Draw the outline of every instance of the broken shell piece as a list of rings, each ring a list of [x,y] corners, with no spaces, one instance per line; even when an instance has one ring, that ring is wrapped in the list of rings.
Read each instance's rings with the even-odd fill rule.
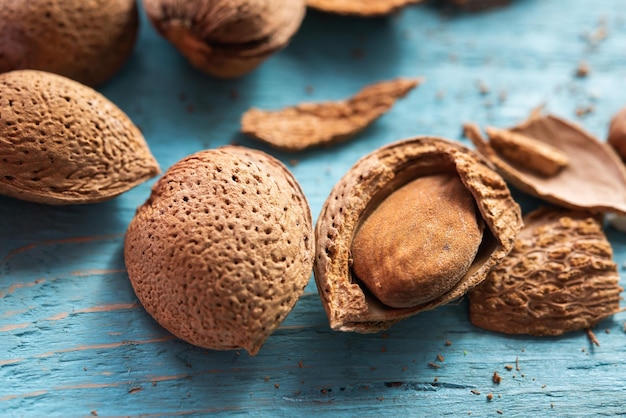
[[[570,163],[554,176],[547,177],[514,164],[487,142],[475,124],[465,124],[465,135],[473,142],[477,149],[493,163],[500,174],[513,185],[523,191],[551,203],[575,210],[586,210],[596,213],[614,212],[622,214],[626,213],[626,169],[611,147],[601,142],[578,126],[552,115],[535,115],[523,123],[508,130],[514,133],[525,135],[556,148],[566,156]]]
[[[601,320],[619,312],[620,291],[618,269],[612,258],[612,249],[602,230],[602,224],[588,212],[548,208],[541,208],[524,217],[524,227],[517,238],[514,249],[491,271],[486,279],[469,293],[471,322],[478,327],[507,334],[558,335],[567,332],[591,327]]]
[[[307,6],[324,12],[345,15],[350,15],[364,17],[370,17],[387,15],[405,6],[422,2],[424,0],[307,0]]]
[[[354,331],[364,333],[375,332],[386,329],[395,323],[425,310],[430,310],[459,298],[485,278],[488,271],[511,250],[515,238],[521,226],[520,208],[512,198],[505,182],[488,164],[482,157],[462,145],[439,138],[425,137],[415,138],[396,142],[378,149],[359,160],[334,187],[324,204],[316,225],[316,257],[314,265],[315,280],[332,329],[342,331]],[[351,249],[355,236],[368,217],[395,191],[417,179],[440,174],[454,174],[475,200],[476,214],[484,224],[483,236],[476,255],[462,276],[451,288],[429,300],[415,306],[395,308],[385,305],[372,294],[353,271]],[[432,233],[454,233],[445,229]],[[416,253],[414,258],[418,258],[424,254]]]
[[[531,170],[537,173],[548,177],[555,175],[568,164],[568,159],[566,155],[558,149],[546,143],[536,140],[531,137],[506,130],[490,127],[485,128],[490,140],[489,144],[505,158],[514,165]]]
[[[369,85],[352,97],[343,101],[316,103],[304,103],[276,111],[268,111],[252,108],[243,115],[241,122],[242,132],[266,143],[276,148],[291,151],[299,151],[313,146],[328,145],[348,139],[368,126],[393,106],[396,100],[403,97],[420,83],[422,79],[405,79],[401,78]]]

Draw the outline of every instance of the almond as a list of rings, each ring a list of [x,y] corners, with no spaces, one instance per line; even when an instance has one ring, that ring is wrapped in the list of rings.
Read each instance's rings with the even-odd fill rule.
[[[0,75],[0,193],[20,199],[49,204],[70,204],[98,202],[112,198],[158,174],[159,168],[142,135],[126,114],[101,94],[86,86],[60,75],[34,70],[17,70]]]
[[[138,8],[135,0],[32,0],[26,1],[0,0],[0,72],[5,72],[22,69],[34,69],[60,74],[91,86],[100,85],[114,75],[126,61],[132,52],[136,41],[139,23]]]
[[[256,354],[270,334],[277,328],[293,307],[310,279],[314,255],[312,221],[308,204],[296,180],[282,163],[262,152],[234,146],[227,146],[217,149],[198,152],[174,164],[154,186],[150,198],[138,210],[127,231],[125,242],[125,260],[130,280],[139,299],[149,314],[165,328],[178,337],[194,345],[217,350],[245,349],[252,355]]]
[[[515,238],[522,225],[521,212],[504,181],[479,154],[457,143],[440,138],[422,136],[392,143],[375,150],[357,161],[334,187],[323,206],[316,224],[316,257],[314,265],[315,280],[332,329],[368,333],[387,329],[395,323],[423,311],[432,309],[458,299],[484,279],[490,269],[512,249]],[[410,208],[396,207],[404,199],[416,207]],[[402,277],[406,270],[412,270],[411,278]],[[372,261],[385,259],[386,266]],[[403,187],[412,187],[408,194],[402,191]],[[387,276],[377,281],[376,276]]]

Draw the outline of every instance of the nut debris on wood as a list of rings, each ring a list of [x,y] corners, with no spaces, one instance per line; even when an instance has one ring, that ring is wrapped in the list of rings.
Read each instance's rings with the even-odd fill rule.
[[[399,78],[369,85],[347,100],[317,103],[305,103],[275,111],[270,111],[252,108],[243,115],[241,122],[242,132],[279,149],[290,151],[298,151],[311,147],[331,144],[349,139],[368,126],[393,106],[397,99],[402,98],[421,83],[422,79],[405,79]]]
[[[619,277],[610,244],[603,233],[601,223],[588,212],[567,210],[560,208],[541,208],[524,217],[525,225],[517,238],[514,249],[490,271],[486,279],[469,293],[471,322],[478,327],[507,334],[558,335],[571,331],[588,328],[619,311],[620,292]]]

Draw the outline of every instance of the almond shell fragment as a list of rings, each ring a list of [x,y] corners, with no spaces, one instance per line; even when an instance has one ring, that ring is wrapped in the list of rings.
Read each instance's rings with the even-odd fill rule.
[[[545,143],[559,150],[567,157],[568,163],[557,173],[548,177],[508,159],[494,148],[482,135],[478,127],[473,124],[465,124],[465,134],[473,142],[477,149],[491,161],[502,176],[513,185],[523,191],[551,203],[573,210],[584,210],[596,213],[614,212],[620,214],[626,213],[626,169],[619,157],[608,144],[601,142],[578,126],[552,115],[539,115],[535,114],[521,124],[510,129],[510,132],[524,135]]]
[[[326,146],[348,139],[364,129],[392,107],[398,99],[403,97],[420,84],[421,79],[397,79],[375,83],[364,88],[351,98],[342,101],[315,103],[305,103],[275,111],[269,111],[253,108],[244,113],[241,121],[242,132],[276,148],[288,151],[297,151],[316,146]]]
[[[447,303],[459,298],[484,279],[489,270],[512,249],[514,240],[521,226],[520,208],[512,198],[505,182],[488,164],[482,157],[463,146],[440,138],[426,137],[418,137],[390,144],[378,149],[359,160],[334,187],[323,206],[316,225],[316,257],[314,265],[315,280],[332,329],[365,333],[375,332],[386,329],[395,323],[418,313]],[[359,226],[378,204],[401,186],[419,177],[439,173],[456,173],[475,199],[478,210],[486,226],[483,241],[474,261],[460,281],[450,290],[433,300],[409,308],[391,308],[381,303],[368,292],[352,271],[350,250],[353,238]]]
[[[348,15],[364,17],[371,17],[387,15],[392,13],[407,5],[420,3],[424,0],[307,0],[307,6],[324,12],[342,15]]]
[[[487,279],[469,293],[471,322],[476,326],[489,330],[510,334],[527,334],[540,336],[559,335],[571,331],[588,328],[619,311],[620,295],[619,277],[610,244],[603,233],[600,221],[587,211],[574,211],[558,208],[541,208],[532,212],[524,218],[525,225],[519,235],[514,248],[488,275]]]

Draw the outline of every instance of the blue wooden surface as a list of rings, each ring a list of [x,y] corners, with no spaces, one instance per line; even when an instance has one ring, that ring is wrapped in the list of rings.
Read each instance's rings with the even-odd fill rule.
[[[0,416],[199,416],[214,413],[283,416],[435,416],[566,416],[626,414],[626,313],[618,314],[595,327],[601,347],[592,347],[583,331],[556,338],[511,337],[483,331],[469,324],[466,302],[443,307],[398,324],[385,333],[365,335],[330,332],[313,280],[291,314],[255,357],[237,351],[219,352],[196,348],[170,336],[151,319],[137,302],[127,278],[122,253],[124,232],[137,207],[148,197],[153,180],[111,201],[89,206],[51,207],[0,197]],[[626,9],[622,0],[587,1],[517,0],[507,7],[486,13],[449,15],[430,5],[413,7],[386,19],[362,20],[310,12],[290,45],[249,76],[237,81],[218,81],[193,70],[144,20],[135,53],[121,73],[100,89],[140,126],[163,170],[191,152],[234,142],[268,151],[289,165],[304,189],[315,219],[331,187],[359,157],[388,142],[420,134],[438,135],[470,144],[461,137],[461,124],[468,121],[505,127],[521,121],[533,108],[544,103],[549,111],[580,123],[604,140],[611,115],[626,104]],[[277,108],[302,101],[344,98],[369,83],[399,76],[424,76],[427,81],[353,141],[335,147],[296,154],[278,153],[238,134],[240,116],[248,107]],[[625,287],[626,235],[606,228],[622,276],[621,285]],[[581,60],[589,63],[590,76],[578,79],[574,74]],[[579,118],[576,110],[590,105],[594,111]],[[516,193],[525,208],[537,202]],[[491,381],[495,370],[503,377],[499,386]]]

